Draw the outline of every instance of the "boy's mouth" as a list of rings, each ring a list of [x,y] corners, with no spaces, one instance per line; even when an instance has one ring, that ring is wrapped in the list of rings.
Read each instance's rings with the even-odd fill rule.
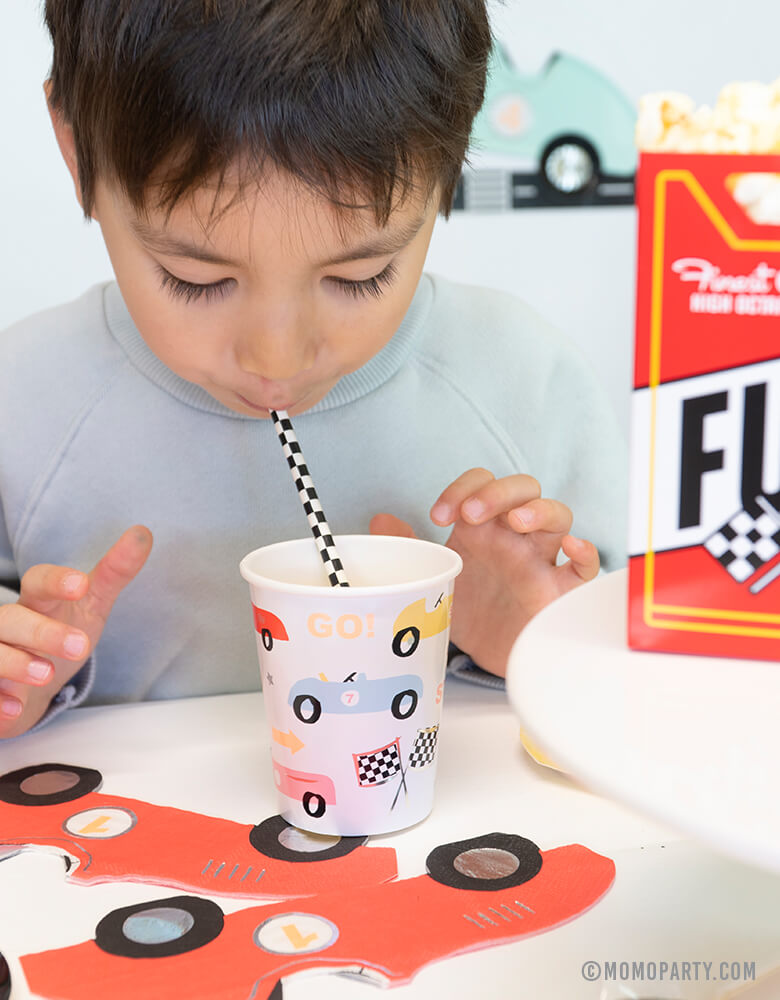
[[[288,410],[295,405],[295,401],[286,402],[282,401],[278,402],[259,404],[251,401],[239,393],[236,393],[237,398],[246,406],[255,411],[267,413],[271,410]]]

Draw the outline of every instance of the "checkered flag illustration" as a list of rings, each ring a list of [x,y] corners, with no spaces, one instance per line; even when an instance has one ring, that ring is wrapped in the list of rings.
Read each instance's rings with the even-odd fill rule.
[[[330,586],[349,586],[341,561],[336,551],[335,543],[291,422],[285,411],[270,410],[270,413],[287,461],[317,547],[326,569]]]
[[[758,495],[748,508],[740,510],[705,540],[704,547],[738,583],[743,583],[756,574],[780,553],[780,513],[765,496]],[[758,593],[780,575],[780,562],[760,576],[748,587],[752,593]]]
[[[423,767],[431,763],[434,759],[436,751],[438,731],[438,725],[423,729],[419,729],[409,759],[409,763],[410,767]]]
[[[383,784],[402,771],[399,741],[397,737],[394,741],[381,748],[362,754],[353,754],[359,785],[365,787]]]

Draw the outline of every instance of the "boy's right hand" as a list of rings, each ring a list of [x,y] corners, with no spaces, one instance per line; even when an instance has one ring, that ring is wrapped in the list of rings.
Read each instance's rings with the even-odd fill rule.
[[[66,567],[43,564],[33,566],[23,575],[19,600],[14,604],[0,605],[0,739],[24,733],[41,718],[53,697],[85,663],[101,635],[114,603],[122,590],[142,568],[151,550],[153,536],[147,528],[137,525],[124,533],[88,574]]]

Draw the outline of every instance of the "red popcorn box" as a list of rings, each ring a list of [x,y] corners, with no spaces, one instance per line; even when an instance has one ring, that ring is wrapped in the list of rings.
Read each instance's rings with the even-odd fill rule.
[[[734,199],[740,182],[780,185],[780,155],[641,153],[637,182],[639,220],[634,385],[632,400],[628,639],[631,648],[780,661],[780,221],[776,187],[772,223],[755,221],[772,215]]]

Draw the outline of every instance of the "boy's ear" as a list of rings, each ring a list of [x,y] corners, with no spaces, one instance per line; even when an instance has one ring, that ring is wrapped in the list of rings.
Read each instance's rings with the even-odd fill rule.
[[[62,114],[52,103],[50,99],[51,89],[51,81],[47,80],[44,84],[44,91],[48,109],[54,132],[60,151],[73,180],[76,196],[83,211],[83,202],[79,179],[78,164],[73,130]]]

